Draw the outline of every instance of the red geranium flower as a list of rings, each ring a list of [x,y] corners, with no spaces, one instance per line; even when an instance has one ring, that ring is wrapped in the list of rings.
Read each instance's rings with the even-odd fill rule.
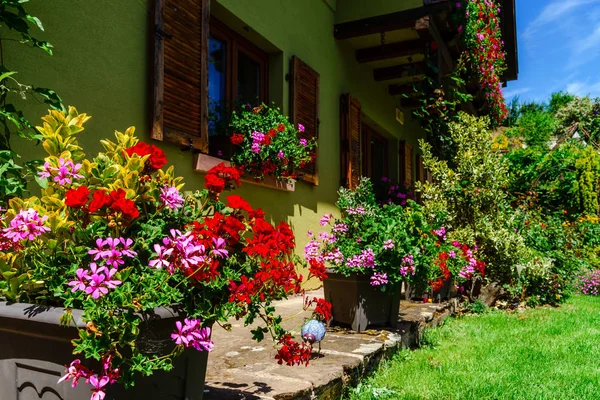
[[[279,339],[278,343],[282,345],[275,357],[278,361],[278,365],[285,363],[290,366],[303,364],[308,365],[312,352],[312,348],[304,343],[295,342],[292,338],[290,334],[284,334]]]
[[[207,174],[205,177],[205,188],[209,189],[209,191],[216,193],[221,193],[225,188],[225,181],[216,175],[214,174]]]
[[[150,156],[147,161],[147,165],[150,165],[152,169],[156,170],[161,169],[163,165],[167,163],[166,155],[162,150],[157,147],[153,145],[148,144],[144,142],[139,142],[133,146],[126,149],[125,152],[131,157],[134,153],[142,157],[147,155],[151,155]]]
[[[111,202],[111,197],[103,190],[95,190],[93,194],[92,200],[89,206],[89,212],[94,213],[104,207],[108,206]]]
[[[239,145],[244,142],[244,137],[243,135],[238,133],[235,133],[231,136],[230,141],[235,145]]]
[[[247,201],[240,196],[238,195],[227,196],[227,202],[228,200],[227,206],[236,209],[240,209],[248,212],[252,212],[253,210]]]
[[[329,321],[332,317],[332,304],[328,302],[324,299],[315,297],[313,300],[316,304],[314,314],[318,318],[325,322]]]
[[[133,201],[125,198],[126,194],[125,190],[121,188],[110,193],[110,197],[112,202],[110,205],[110,209],[115,212],[121,212],[123,216],[127,219],[132,220],[139,217],[139,211],[137,207]]]
[[[121,212],[123,216],[127,219],[132,220],[139,217],[139,211],[133,201],[128,199],[122,199],[115,202],[110,206],[111,210],[117,212]]]
[[[278,123],[277,130],[280,132],[284,132],[285,130],[286,129],[284,124],[280,123],[279,125]]]
[[[240,179],[241,175],[239,170],[234,167],[227,167],[223,162],[208,171],[205,177],[205,187],[215,194],[218,195],[227,188],[235,188],[235,185],[240,185],[241,183]]]
[[[314,258],[312,258],[309,262],[309,270],[310,274],[317,278],[317,279],[322,280],[328,277],[326,270],[325,263],[321,262]]]
[[[66,192],[65,197],[65,203],[68,207],[75,208],[80,208],[84,207],[87,203],[90,192],[86,186],[80,186],[76,189],[71,189]]]

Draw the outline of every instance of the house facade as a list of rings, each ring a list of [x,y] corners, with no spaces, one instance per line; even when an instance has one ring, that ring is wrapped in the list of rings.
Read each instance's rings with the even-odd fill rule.
[[[385,177],[409,183],[425,178],[418,154],[417,140],[426,136],[418,121],[411,117],[411,104],[402,96],[409,84],[423,74],[425,44],[432,41],[446,42],[447,26],[436,27],[435,20],[452,7],[449,1],[413,0],[102,0],[56,0],[29,2],[28,11],[43,21],[46,31],[41,37],[55,45],[53,58],[34,51],[24,53],[18,46],[5,45],[4,57],[13,61],[23,80],[55,89],[67,104],[93,116],[80,140],[90,153],[100,150],[99,140],[133,125],[142,141],[158,141],[178,175],[185,177],[186,191],[203,188],[203,172],[228,156],[227,119],[230,111],[241,104],[275,103],[294,122],[307,126],[306,135],[318,137],[316,164],[302,171],[304,176],[291,187],[280,184],[245,182],[238,191],[254,205],[262,207],[272,219],[288,221],[296,233],[298,249],[303,249],[307,230],[317,230],[321,215],[335,212],[336,191],[341,185],[354,186],[362,174],[378,181]],[[42,148],[32,148],[30,143],[17,143],[15,149],[26,158],[42,157]],[[22,106],[32,120],[46,113],[43,103],[33,107],[29,101]],[[504,14],[514,23],[514,0],[511,17],[509,8]],[[512,73],[516,75],[516,47]],[[440,64],[449,56],[440,52]]]

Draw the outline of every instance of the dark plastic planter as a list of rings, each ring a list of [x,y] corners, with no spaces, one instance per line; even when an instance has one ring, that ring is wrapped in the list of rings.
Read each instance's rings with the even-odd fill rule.
[[[333,322],[350,325],[357,332],[364,330],[369,326],[383,326],[396,328],[398,323],[401,292],[399,287],[388,287],[387,292],[382,292],[380,288],[371,286],[369,276],[356,274],[349,277],[327,270],[328,278],[324,280],[325,299],[332,304]]]
[[[73,348],[71,340],[79,337],[76,327],[61,327],[58,320],[63,313],[63,308],[45,307],[28,304],[9,304],[0,301],[0,398],[31,400],[43,399],[76,400],[89,400],[91,394],[89,386],[81,379],[77,388],[72,388],[69,382],[57,383],[58,379],[65,374],[65,366],[78,357],[72,354]],[[166,400],[201,400],[203,396],[204,384],[208,353],[191,350],[183,353],[175,362],[175,368],[170,372],[158,372],[149,377],[139,377],[132,388],[126,390],[118,385],[111,386],[107,391],[106,400],[145,400],[149,399]],[[138,343],[143,347],[143,351],[161,354],[172,349],[173,343],[169,335],[174,329],[175,320],[181,319],[174,310],[161,309],[150,315],[146,315],[141,327],[141,339]],[[86,325],[81,319],[82,312],[74,309],[73,314],[76,326],[83,329]]]

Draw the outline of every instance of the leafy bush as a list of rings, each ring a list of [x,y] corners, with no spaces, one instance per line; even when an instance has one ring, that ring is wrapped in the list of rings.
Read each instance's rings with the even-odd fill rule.
[[[428,215],[445,215],[446,219],[444,223],[452,239],[474,246],[478,246],[487,265],[486,274],[490,279],[508,283],[513,276],[514,266],[530,256],[522,237],[514,229],[515,214],[511,208],[506,188],[509,182],[508,166],[501,155],[491,149],[491,134],[487,128],[489,124],[488,118],[477,118],[460,112],[458,122],[449,124],[449,131],[456,148],[456,154],[451,161],[454,167],[450,167],[448,162],[435,158],[432,154],[430,145],[423,140],[420,141],[425,165],[431,172],[434,181],[423,184],[418,183],[417,188],[421,191],[425,210]]]

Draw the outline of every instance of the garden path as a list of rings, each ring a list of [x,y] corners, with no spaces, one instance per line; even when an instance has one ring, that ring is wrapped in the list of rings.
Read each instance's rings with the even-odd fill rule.
[[[233,330],[228,332],[218,327],[214,329],[212,337],[215,343],[214,351],[209,355],[204,400],[257,399],[294,400],[299,399],[339,399],[345,385],[353,385],[376,368],[384,359],[401,348],[413,346],[418,342],[419,334],[425,326],[438,324],[452,312],[453,306],[449,303],[427,304],[402,301],[399,319],[400,323],[397,329],[373,329],[357,333],[341,327],[330,327],[321,345],[320,355],[316,346],[309,367],[278,365],[274,357],[276,352],[268,338],[259,344],[253,341],[250,331],[253,327],[243,327],[243,321],[230,320]],[[283,328],[294,331],[296,337],[305,318],[310,317],[310,312],[297,313],[302,309],[303,299],[300,295],[276,303],[277,312],[284,318]],[[310,297],[323,297],[323,290],[306,293]]]

